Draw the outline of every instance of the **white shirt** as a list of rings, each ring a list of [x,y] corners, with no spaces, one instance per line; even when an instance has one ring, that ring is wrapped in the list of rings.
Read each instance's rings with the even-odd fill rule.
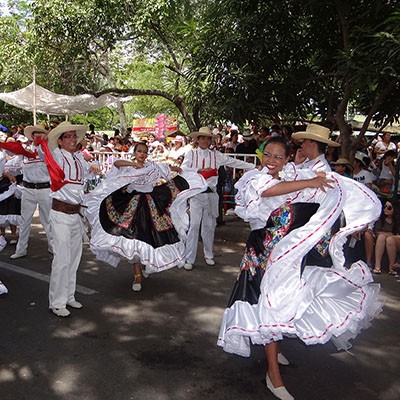
[[[207,169],[205,168],[217,169],[221,166],[226,166],[236,168],[241,168],[247,170],[253,169],[255,166],[253,164],[236,159],[220,152],[216,150],[196,148],[189,151],[186,155],[182,165],[182,170],[193,170],[197,171],[200,169]],[[212,176],[207,179],[208,188],[215,189],[218,181],[218,176]]]
[[[23,180],[30,183],[45,183],[50,181],[49,173],[43,158],[36,156],[36,158],[29,158],[24,156],[20,156],[22,161],[22,166]],[[38,147],[32,144],[32,145],[25,147],[30,151],[34,152],[39,150]]]
[[[305,160],[302,164],[298,165],[297,168],[301,169],[305,168],[310,169],[315,172],[330,172],[332,171],[330,166],[327,160],[326,159],[324,154],[320,154],[317,158],[310,160],[309,159]]]
[[[358,173],[353,175],[353,179],[356,180],[356,181],[366,185],[367,184],[372,184],[373,181],[372,176],[370,172],[364,169],[363,169]]]
[[[383,141],[380,141],[376,143],[375,148],[377,148],[377,149],[385,152],[391,150],[397,151],[396,146],[393,142],[389,142],[389,144],[384,143]],[[384,153],[380,154],[377,154],[376,157],[377,159],[381,159],[383,157]]]
[[[88,174],[89,164],[85,161],[81,152],[71,153],[61,149],[55,148],[52,153],[54,159],[64,172],[65,174],[65,180],[69,182],[60,189],[50,194],[51,197],[70,204],[79,204],[82,202],[84,194],[84,177]]]

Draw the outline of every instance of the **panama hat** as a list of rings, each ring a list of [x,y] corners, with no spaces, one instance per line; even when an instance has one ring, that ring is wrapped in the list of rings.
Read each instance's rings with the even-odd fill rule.
[[[329,129],[320,125],[314,124],[309,124],[306,129],[306,131],[297,132],[292,135],[293,139],[301,141],[305,139],[313,140],[319,142],[321,142],[333,147],[340,147],[340,144],[329,139],[330,133]]]
[[[24,129],[24,134],[29,140],[33,141],[33,136],[32,136],[34,132],[47,134],[49,133],[42,124],[37,124],[33,126],[32,125],[28,126]]]
[[[242,135],[243,140],[252,140],[254,137],[250,130],[248,129],[244,130],[244,131]]]
[[[200,131],[197,131],[190,133],[190,137],[194,139],[196,139],[200,136],[209,137],[214,137],[214,136],[211,131],[209,127],[202,127],[198,130]]]
[[[49,132],[48,137],[48,141],[50,149],[54,149],[58,147],[58,143],[57,142],[61,135],[66,132],[72,131],[76,132],[77,136],[77,143],[79,143],[85,136],[87,129],[87,125],[74,125],[67,121],[63,121],[56,127]]]

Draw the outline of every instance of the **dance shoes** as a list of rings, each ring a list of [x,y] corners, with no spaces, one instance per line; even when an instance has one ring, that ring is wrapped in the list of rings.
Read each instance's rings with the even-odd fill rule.
[[[67,317],[71,314],[69,310],[68,311],[66,307],[62,308],[52,308],[51,311],[56,315],[59,317]],[[83,305],[79,302],[75,300],[67,303],[67,306],[75,309],[79,309],[83,308]]]
[[[141,291],[142,287],[141,280],[142,274],[140,273],[136,274],[134,274],[134,280],[132,286],[132,290],[135,291]]]
[[[215,264],[215,263],[214,259],[209,258],[205,258],[205,263],[210,266],[214,266]]]
[[[68,317],[70,315],[70,311],[69,311],[65,308],[54,308],[50,310],[57,316],[60,317]]]
[[[284,386],[283,386],[276,388],[273,385],[267,373],[266,380],[267,387],[274,395],[274,396],[282,400],[294,400],[294,397],[291,395],[290,394]]]
[[[193,264],[186,262],[184,265],[184,269],[188,271],[192,270],[193,268]]]
[[[75,300],[74,301],[68,302],[67,305],[68,306],[75,309],[79,309],[83,308],[83,305],[79,302]]]
[[[15,253],[10,256],[11,259],[16,259],[24,257],[27,255],[27,251],[25,251],[21,253]]]
[[[289,360],[281,353],[278,353],[277,360],[280,365],[286,366],[290,364]]]

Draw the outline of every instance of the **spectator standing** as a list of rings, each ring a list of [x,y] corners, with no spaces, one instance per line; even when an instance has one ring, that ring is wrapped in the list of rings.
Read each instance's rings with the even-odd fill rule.
[[[387,133],[384,133],[381,141],[378,141],[375,145],[374,150],[377,159],[381,159],[387,151],[391,150],[396,151],[396,145],[392,142],[391,141],[391,135],[389,132],[385,132]]]

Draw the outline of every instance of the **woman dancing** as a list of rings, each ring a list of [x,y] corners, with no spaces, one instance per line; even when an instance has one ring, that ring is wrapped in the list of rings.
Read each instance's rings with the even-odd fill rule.
[[[116,267],[121,257],[133,263],[134,267],[134,279],[132,287],[133,291],[140,291],[142,287],[142,268],[145,275],[165,270],[177,266],[182,266],[185,259],[185,237],[188,224],[188,216],[186,212],[186,202],[189,197],[205,190],[206,184],[204,179],[198,174],[191,173],[178,175],[172,179],[170,171],[181,172],[181,168],[162,163],[157,163],[147,159],[148,147],[143,143],[138,143],[134,149],[134,161],[117,160],[108,176],[87,198],[85,202],[87,209],[86,215],[92,227],[90,246],[98,258]]]
[[[280,183],[279,178],[281,171],[288,160],[289,149],[281,138],[273,138],[265,145],[262,165],[266,167],[261,171],[249,171],[237,184],[238,191],[236,213],[250,223],[252,229],[241,265],[241,271],[225,312],[221,326],[218,343],[225,351],[245,356],[250,356],[250,343],[264,345],[268,368],[266,376],[267,386],[276,397],[286,400],[293,399],[283,384],[278,365],[278,341],[286,334],[295,334],[308,344],[325,343],[333,335],[338,336],[347,331],[356,334],[357,323],[376,310],[373,303],[379,290],[376,286],[367,285],[372,279],[367,266],[357,262],[348,271],[344,267],[344,257],[341,250],[347,235],[377,217],[375,209],[379,202],[373,193],[345,178],[332,174],[333,187],[326,196],[324,190],[332,184],[322,178]],[[315,176],[312,171],[296,171],[294,165],[290,164],[283,169],[287,179],[299,179],[299,173],[305,174],[303,178]],[[338,218],[343,209],[347,225],[332,236]],[[348,207],[358,197],[369,202],[365,207],[365,215],[359,215],[360,204]],[[349,184],[357,196],[344,192]],[[323,295],[324,290],[333,291],[334,296]],[[332,265],[333,260],[334,268],[322,268]],[[344,340],[338,346],[345,346]]]

